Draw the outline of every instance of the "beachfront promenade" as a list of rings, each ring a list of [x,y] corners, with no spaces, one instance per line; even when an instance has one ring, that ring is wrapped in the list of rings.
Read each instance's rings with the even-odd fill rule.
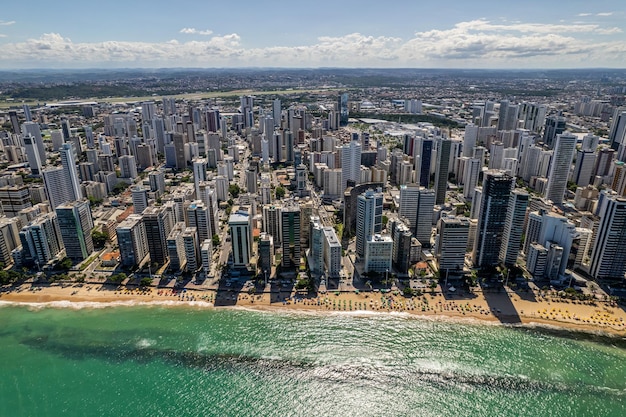
[[[461,320],[478,320],[496,323],[526,325],[549,325],[584,331],[599,331],[626,336],[626,311],[611,300],[578,301],[564,298],[555,291],[529,290],[523,292],[501,291],[485,292],[478,290],[468,293],[442,294],[438,286],[434,291],[408,298],[397,292],[332,292],[313,296],[300,294],[290,290],[278,290],[259,293],[241,288],[237,289],[225,287],[191,285],[184,289],[147,287],[137,288],[88,283],[84,284],[54,284],[50,285],[24,284],[18,287],[4,288],[0,296],[0,302],[25,303],[44,306],[89,307],[91,303],[118,305],[149,304],[179,306],[189,306],[197,308],[236,307],[259,309],[280,309],[288,311],[297,311],[364,314],[394,312],[434,318]]]

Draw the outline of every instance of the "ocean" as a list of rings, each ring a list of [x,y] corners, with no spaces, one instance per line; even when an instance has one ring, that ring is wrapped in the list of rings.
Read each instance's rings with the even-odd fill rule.
[[[86,303],[77,308],[38,308],[4,304],[0,309],[0,416],[570,416],[626,416],[626,343],[624,339],[541,328],[504,327],[500,325],[429,319],[398,313],[320,313],[187,307],[139,306],[96,308]]]

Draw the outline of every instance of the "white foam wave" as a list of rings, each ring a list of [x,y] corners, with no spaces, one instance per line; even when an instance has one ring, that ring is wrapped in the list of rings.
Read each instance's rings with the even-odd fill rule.
[[[156,341],[152,339],[142,338],[136,343],[136,347],[141,349],[144,348],[148,348],[155,345],[156,343]]]
[[[32,310],[38,310],[48,308],[71,309],[75,310],[86,309],[98,309],[118,307],[151,306],[170,306],[177,307],[189,306],[203,308],[210,308],[214,307],[213,303],[202,301],[177,301],[171,300],[149,301],[137,301],[131,300],[106,302],[86,301],[78,301],[58,300],[60,301],[38,302],[0,301],[0,307],[17,306],[22,306],[27,307]]]

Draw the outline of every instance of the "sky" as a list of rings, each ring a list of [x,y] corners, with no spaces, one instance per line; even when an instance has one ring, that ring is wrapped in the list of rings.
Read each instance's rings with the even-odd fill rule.
[[[416,0],[393,1],[350,0],[280,1],[271,0],[255,1],[160,0],[54,1],[31,0],[27,2],[8,1],[0,9],[0,69],[36,69],[205,67],[210,68],[261,67],[315,68],[319,67],[382,68],[481,68],[508,69],[565,68],[626,68],[626,0],[533,0],[515,1],[449,0],[444,2]]]

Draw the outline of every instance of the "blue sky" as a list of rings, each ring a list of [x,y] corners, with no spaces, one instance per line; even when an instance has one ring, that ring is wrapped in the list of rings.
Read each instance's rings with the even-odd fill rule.
[[[217,2],[213,1],[109,0],[105,2],[65,0],[61,2],[33,0],[26,2],[8,2],[0,10],[0,69],[31,68],[164,67],[397,67],[482,68],[547,68],[626,67],[626,4],[623,0],[573,1],[550,0],[500,1],[374,1],[368,0],[258,1]]]

